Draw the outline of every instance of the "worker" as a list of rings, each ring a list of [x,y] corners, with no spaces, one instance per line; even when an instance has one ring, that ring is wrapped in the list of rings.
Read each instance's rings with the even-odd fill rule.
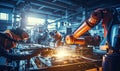
[[[58,47],[62,45],[62,36],[58,31],[54,30],[55,31],[50,32],[50,36],[53,38],[55,43],[55,47]]]
[[[102,21],[102,25],[104,29],[104,37],[107,38],[108,47],[110,47],[106,50],[108,50],[107,55],[106,53],[103,57],[103,60],[102,65],[103,71],[120,71],[120,66],[119,68],[120,64],[120,22],[118,18],[118,14],[116,9],[112,8],[99,8],[92,12],[91,16],[86,20],[83,23],[72,35],[68,35],[66,38],[66,43],[69,44],[87,44],[85,43],[89,44],[90,42],[89,43],[85,41],[87,40],[85,39],[78,39],[80,36],[92,28],[96,25],[101,21]],[[88,39],[87,41],[89,41]]]
[[[15,48],[18,42],[22,40],[23,42],[23,40],[27,40],[29,36],[30,35],[26,34],[28,33],[23,30],[19,28],[14,29],[6,30],[5,32],[1,33],[0,34],[0,56],[4,57],[8,59],[17,60],[22,60],[29,59],[33,57],[38,55],[39,54],[43,55],[44,57],[44,53],[46,56],[47,52],[44,50],[48,49],[46,48],[44,48],[43,50],[43,48],[33,51],[33,53],[24,55],[18,55],[9,53],[9,51],[11,48]],[[45,53],[43,52],[45,51]]]

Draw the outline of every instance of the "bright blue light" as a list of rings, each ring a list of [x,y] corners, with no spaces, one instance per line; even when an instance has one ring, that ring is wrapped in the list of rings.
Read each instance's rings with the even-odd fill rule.
[[[0,19],[3,20],[8,20],[8,14],[6,13],[0,13]]]

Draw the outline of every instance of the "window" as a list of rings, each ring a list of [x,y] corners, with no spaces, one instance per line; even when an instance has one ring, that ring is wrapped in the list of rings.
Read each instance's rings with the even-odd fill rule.
[[[0,19],[3,20],[8,20],[8,14],[6,13],[0,13]]]
[[[60,28],[60,22],[58,22],[58,24],[57,28]]]
[[[51,23],[53,24],[50,24],[46,27],[50,30],[55,30],[56,28],[56,23]]]
[[[26,26],[26,29],[32,29],[34,27],[28,26]]]
[[[26,25],[35,25],[42,24],[42,26],[45,22],[45,20],[44,19],[32,17],[28,17],[27,19],[27,23],[29,24]]]
[[[46,20],[50,23],[52,24],[48,24],[47,28],[50,30],[56,30],[56,23],[51,23],[55,21],[55,20],[50,19]]]
[[[51,19],[50,19],[46,20],[50,23],[56,21]]]

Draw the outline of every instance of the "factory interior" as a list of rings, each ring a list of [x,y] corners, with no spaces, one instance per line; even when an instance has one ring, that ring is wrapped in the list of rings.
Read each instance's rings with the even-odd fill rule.
[[[120,1],[118,0],[0,0],[0,71],[120,71],[120,17]]]

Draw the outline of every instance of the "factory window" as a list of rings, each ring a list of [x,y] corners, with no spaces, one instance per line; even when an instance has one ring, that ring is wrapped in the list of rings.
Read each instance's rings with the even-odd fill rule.
[[[8,14],[6,13],[0,13],[0,19],[3,20],[8,20]]]
[[[46,27],[50,30],[55,30],[56,28],[56,23],[51,23],[53,24],[50,24]]]
[[[34,27],[28,26],[26,26],[26,29],[32,29]]]
[[[30,17],[27,18],[27,22],[28,24],[26,25],[33,25],[44,24],[45,22],[45,20],[40,18]]]
[[[51,19],[50,19],[46,20],[50,23],[56,21]]]
[[[57,28],[60,28],[60,22],[58,22]]]

